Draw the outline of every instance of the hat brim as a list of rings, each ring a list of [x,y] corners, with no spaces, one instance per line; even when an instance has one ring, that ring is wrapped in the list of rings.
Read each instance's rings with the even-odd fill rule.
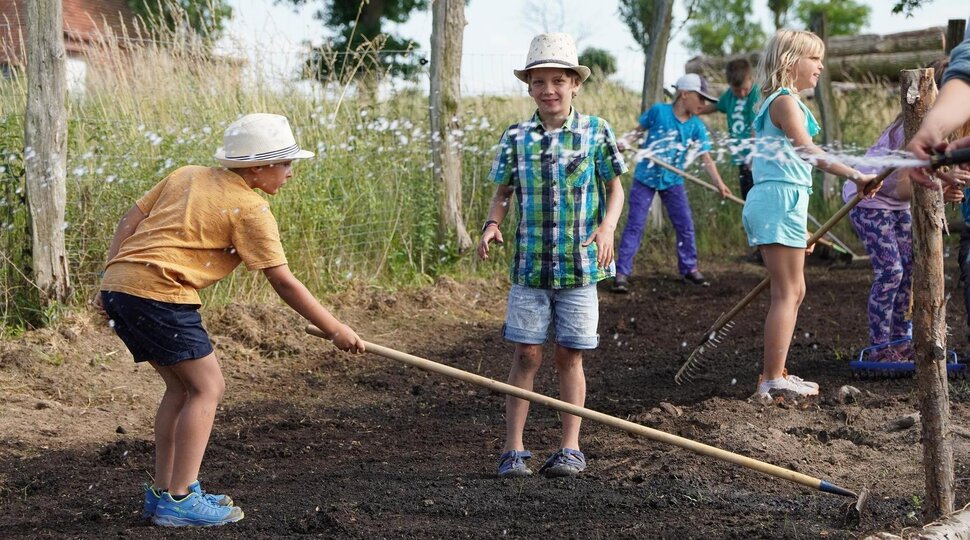
[[[577,73],[580,78],[580,82],[584,82],[590,76],[591,72],[590,68],[580,65],[571,66],[558,63],[545,63],[531,66],[525,69],[519,70],[513,70],[514,75],[521,81],[527,83],[526,75],[530,70],[542,68],[554,68],[571,70]]]
[[[312,158],[315,154],[312,152],[300,149],[291,154],[262,160],[256,159],[238,159],[226,157],[224,148],[219,148],[214,157],[220,164],[228,168],[241,168],[262,166],[295,160]]]

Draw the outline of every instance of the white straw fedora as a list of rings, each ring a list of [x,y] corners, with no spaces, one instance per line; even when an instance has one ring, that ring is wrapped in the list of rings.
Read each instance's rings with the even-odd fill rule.
[[[515,76],[523,82],[527,82],[526,74],[531,69],[552,67],[574,70],[580,77],[581,82],[586,80],[590,74],[590,69],[585,66],[579,65],[575,44],[572,37],[565,33],[538,34],[532,40],[524,69],[514,71]]]
[[[223,146],[216,151],[214,158],[226,167],[233,168],[253,167],[288,161],[313,157],[314,153],[300,149],[296,142],[287,118],[281,115],[262,113],[253,113],[245,115],[228,126],[224,133]]]

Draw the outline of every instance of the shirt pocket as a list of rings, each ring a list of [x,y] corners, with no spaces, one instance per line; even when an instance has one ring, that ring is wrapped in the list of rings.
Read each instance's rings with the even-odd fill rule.
[[[566,162],[565,171],[565,175],[568,185],[572,187],[582,187],[588,184],[593,176],[592,156],[588,153],[576,154]]]

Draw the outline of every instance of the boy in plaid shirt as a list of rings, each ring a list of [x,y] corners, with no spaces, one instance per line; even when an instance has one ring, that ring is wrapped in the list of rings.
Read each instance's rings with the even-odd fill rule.
[[[487,260],[490,242],[504,242],[499,226],[508,212],[511,195],[515,193],[519,218],[516,230],[504,338],[516,344],[508,383],[532,391],[534,378],[542,361],[542,347],[551,324],[555,324],[555,363],[562,400],[583,407],[586,387],[581,351],[598,347],[598,300],[596,283],[614,275],[614,233],[623,205],[623,191],[619,178],[627,170],[611,127],[600,117],[579,114],[570,104],[591,70],[579,64],[573,40],[568,34],[540,34],[533,39],[524,69],[513,71],[526,85],[538,108],[530,120],[510,126],[503,135],[489,176],[497,185],[478,248],[479,257]],[[510,396],[506,398],[506,441],[498,466],[498,477],[519,477],[533,474],[525,462],[532,454],[524,449],[523,433],[530,402]],[[547,477],[575,476],[587,466],[579,445],[580,417],[562,413],[563,432],[560,447],[539,470]]]

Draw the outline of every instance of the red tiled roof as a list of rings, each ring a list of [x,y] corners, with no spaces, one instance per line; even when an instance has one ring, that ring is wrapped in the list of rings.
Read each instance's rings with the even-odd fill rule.
[[[83,52],[86,42],[96,38],[106,24],[115,33],[119,33],[124,25],[132,29],[134,13],[127,4],[126,0],[62,0],[65,48],[68,53]],[[0,0],[0,63],[22,64],[21,41],[26,39],[22,35],[26,30],[26,0]]]

